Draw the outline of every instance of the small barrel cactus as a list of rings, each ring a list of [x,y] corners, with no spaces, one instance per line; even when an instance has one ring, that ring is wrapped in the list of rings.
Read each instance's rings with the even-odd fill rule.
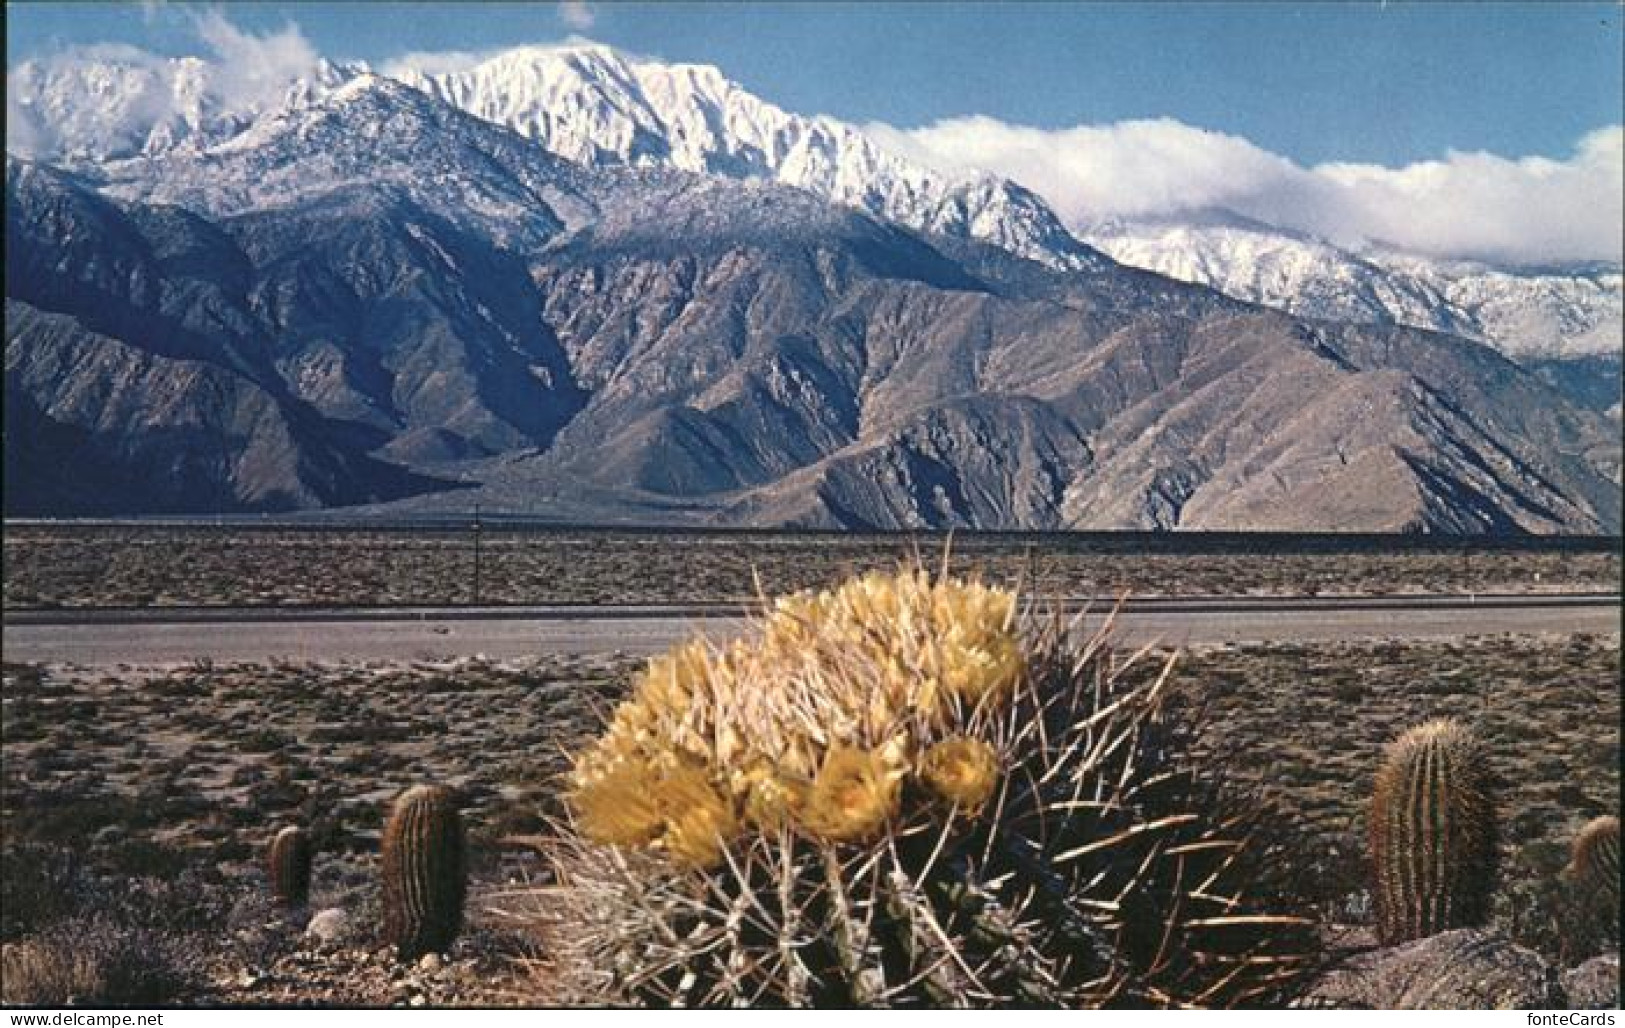
[[[274,896],[279,905],[290,908],[301,907],[308,902],[313,860],[313,849],[309,833],[297,826],[288,826],[279,831],[273,839],[268,852],[268,872]]]
[[[1620,906],[1619,821],[1615,815],[1595,818],[1585,825],[1573,841],[1571,860],[1561,873],[1567,895],[1561,926],[1564,962],[1575,963],[1610,949],[1618,950],[1620,929]]]
[[[461,928],[466,885],[465,837],[455,793],[447,787],[419,785],[398,796],[382,837],[382,864],[385,938],[405,960],[447,949]]]
[[[1377,777],[1368,817],[1368,832],[1379,940],[1391,946],[1457,928],[1478,927],[1486,922],[1496,873],[1496,817],[1485,750],[1470,730],[1450,719],[1432,721],[1411,729],[1390,744]]]
[[[1030,635],[1020,629],[1012,592],[908,571],[864,576],[831,591],[779,599],[756,631],[723,651],[691,642],[653,661],[600,739],[577,755],[566,806],[574,819],[553,837],[549,854],[557,883],[535,910],[545,1003],[836,1006],[1267,1006],[1291,995],[1316,957],[1314,935],[1283,869],[1291,863],[1263,833],[1257,807],[1241,804],[1193,754],[1194,726],[1163,701],[1166,670],[1128,673],[1099,636],[1080,647],[1060,624]]]

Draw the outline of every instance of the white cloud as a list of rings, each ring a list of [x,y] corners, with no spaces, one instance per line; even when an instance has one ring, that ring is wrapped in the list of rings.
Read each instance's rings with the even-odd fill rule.
[[[25,156],[50,157],[67,143],[69,149],[108,153],[126,148],[174,112],[173,63],[127,44],[106,43],[70,47],[48,57],[23,62],[7,70],[7,150]],[[91,94],[92,102],[81,101],[87,92],[78,81],[78,69],[91,64],[102,68],[99,90]],[[52,84],[68,81],[82,87],[62,89]]]
[[[280,31],[260,36],[241,30],[215,8],[194,16],[194,27],[200,39],[215,55],[211,70],[210,86],[228,110],[255,109],[278,100],[295,81],[315,75],[321,63],[321,58],[296,24],[290,21]]]
[[[417,74],[432,76],[466,71],[498,55],[500,50],[478,52],[466,51],[439,51],[435,52],[415,51],[407,52],[383,61],[378,68],[378,73],[385,76],[397,78],[407,74]]]
[[[7,146],[10,151],[44,157],[66,152],[79,157],[138,153],[151,134],[183,131],[209,108],[228,115],[251,114],[280,102],[294,83],[317,76],[323,61],[295,23],[289,22],[279,31],[258,35],[238,29],[218,8],[183,12],[210,57],[170,59],[127,44],[109,43],[72,46],[7,68]]]
[[[7,153],[25,157],[48,156],[54,147],[55,141],[52,135],[45,131],[38,118],[18,96],[16,89],[8,85],[7,91],[5,132]]]
[[[594,26],[596,19],[595,13],[589,4],[583,0],[560,0],[558,7],[558,16],[563,23],[570,28],[579,31],[585,31],[590,29]]]
[[[1171,215],[1207,207],[1222,207],[1279,226],[1313,233],[1344,244],[1378,240],[1430,255],[1524,262],[1621,259],[1622,207],[1622,128],[1614,125],[1584,136],[1568,159],[1507,158],[1485,153],[1448,153],[1444,158],[1395,168],[1366,164],[1330,163],[1308,169],[1237,136],[1203,130],[1168,119],[1046,130],[975,117],[949,120],[909,131],[875,123],[865,129],[884,145],[946,172],[989,171],[1014,179],[1044,196],[1070,226],[1083,229],[1097,220]]]
[[[380,62],[377,73],[390,77],[411,79],[415,75],[430,76],[467,71],[490,60],[509,54],[565,54],[575,51],[609,48],[605,44],[572,32],[561,41],[525,44],[482,51],[410,51]],[[626,49],[614,48],[614,52],[629,60],[636,62],[661,59],[648,57]]]

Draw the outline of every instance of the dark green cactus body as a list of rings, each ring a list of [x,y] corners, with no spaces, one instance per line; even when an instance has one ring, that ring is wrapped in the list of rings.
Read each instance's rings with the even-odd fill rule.
[[[282,829],[274,838],[268,851],[268,872],[274,896],[279,904],[285,907],[300,907],[308,902],[313,860],[313,848],[308,833],[296,826],[289,826]]]
[[[1412,729],[1391,744],[1377,776],[1368,821],[1378,935],[1384,945],[1394,945],[1452,929],[1481,926],[1487,919],[1496,871],[1496,821],[1485,750],[1470,731],[1452,720],[1439,720]]]
[[[1619,819],[1614,816],[1598,817],[1585,825],[1573,841],[1571,861],[1562,873],[1567,895],[1561,930],[1564,962],[1575,963],[1608,950],[1618,950],[1620,929]]]
[[[382,860],[385,939],[406,959],[448,948],[461,928],[466,882],[464,830],[453,790],[440,786],[417,786],[400,795],[382,835]]]

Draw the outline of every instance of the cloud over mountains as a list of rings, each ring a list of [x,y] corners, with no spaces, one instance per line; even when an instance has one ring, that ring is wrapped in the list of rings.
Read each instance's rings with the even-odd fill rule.
[[[1621,259],[1623,130],[1617,125],[1587,133],[1566,160],[1459,152],[1398,168],[1358,163],[1330,163],[1307,168],[1240,137],[1193,127],[1169,118],[1050,130],[1014,125],[981,116],[947,120],[911,130],[870,123],[864,130],[891,149],[943,171],[983,170],[1006,176],[1040,193],[1073,228],[1106,220],[1156,217],[1220,206],[1279,227],[1312,233],[1342,244],[1378,241],[1428,255],[1528,263]]]
[[[210,9],[194,18],[197,35],[215,56],[211,85],[230,109],[253,109],[275,102],[292,82],[315,75],[321,63],[320,56],[295,23],[289,22],[276,32],[259,35],[241,30],[216,9]]]
[[[1047,130],[976,115],[949,119],[913,129],[872,122],[863,130],[888,150],[946,172],[987,171],[1014,180],[1041,195],[1074,230],[1109,220],[1153,218],[1221,207],[1281,228],[1309,233],[1344,246],[1375,242],[1426,255],[1519,264],[1621,260],[1625,186],[1622,174],[1625,129],[1618,125],[1599,128],[1582,137],[1565,159],[1458,151],[1398,168],[1353,162],[1303,166],[1246,139],[1165,118]],[[216,9],[188,15],[204,51],[201,87],[227,112],[248,112],[275,101],[292,82],[317,74],[322,58],[294,21],[266,35],[243,31]],[[35,64],[110,57],[148,80],[144,89],[124,92],[125,108],[80,114],[99,120],[102,135],[116,135],[123,121],[160,122],[186,113],[176,109],[188,91],[173,87],[180,69],[174,61],[123,45],[71,48]],[[54,111],[23,111],[7,99],[8,149],[25,154],[50,151]],[[377,63],[383,75],[400,75],[405,68],[428,74],[467,68],[490,56],[487,52],[406,53]],[[565,2],[556,8],[560,21],[584,29],[594,14],[588,4]]]

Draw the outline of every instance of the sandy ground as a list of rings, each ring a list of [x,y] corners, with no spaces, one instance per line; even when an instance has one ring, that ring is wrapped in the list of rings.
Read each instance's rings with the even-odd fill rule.
[[[132,916],[159,918],[195,967],[185,1002],[239,1004],[509,1005],[526,1001],[524,933],[504,915],[524,905],[514,894],[538,873],[532,856],[497,844],[505,836],[537,831],[557,804],[556,782],[570,748],[593,729],[640,663],[629,656],[553,656],[525,661],[259,663],[105,668],[7,665],[4,674],[0,836],[5,848],[3,939],[13,941],[60,919],[148,897]],[[1323,871],[1329,916],[1356,922],[1367,915],[1360,866],[1362,813],[1382,744],[1403,727],[1447,713],[1470,720],[1489,738],[1502,788],[1504,875],[1496,919],[1537,948],[1552,944],[1545,890],[1575,829],[1592,815],[1616,809],[1619,781],[1619,638],[1573,635],[1428,641],[1201,647],[1184,655],[1177,670],[1179,695],[1209,708],[1207,747],[1303,827],[1305,845]],[[469,929],[444,961],[401,967],[378,947],[377,837],[388,800],[405,785],[431,779],[460,788],[474,856]],[[321,943],[303,935],[306,912],[291,916],[269,909],[259,856],[274,831],[295,821],[309,826],[321,848],[312,908],[342,908],[351,927],[343,939]]]
[[[935,568],[946,545],[942,537],[761,533],[502,532],[439,531],[275,530],[140,527],[100,528],[8,525],[4,535],[4,606],[9,609],[68,606],[546,603],[624,604],[735,601],[831,584],[858,570],[894,568],[900,560],[922,559]],[[968,534],[954,537],[949,563],[958,572],[979,572],[994,581],[1023,584],[1027,595],[1279,595],[1619,591],[1619,553],[1410,547],[1394,551],[1292,552],[1208,541],[1206,552],[1189,552],[1198,543],[1176,534],[1156,540],[1104,540],[1067,536],[993,536]]]

